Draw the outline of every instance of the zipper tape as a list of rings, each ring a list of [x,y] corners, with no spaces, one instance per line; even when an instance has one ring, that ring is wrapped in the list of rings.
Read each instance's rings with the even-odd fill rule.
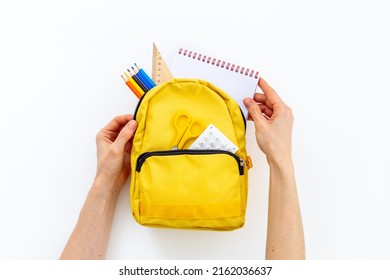
[[[230,152],[221,150],[190,150],[184,149],[186,150],[170,150],[160,151],[146,152],[140,155],[137,160],[136,167],[136,172],[140,172],[143,164],[147,158],[154,156],[163,156],[184,155],[203,155],[224,154],[229,155],[235,159],[238,165],[239,173],[240,175],[244,175],[244,162],[241,158],[234,154]]]

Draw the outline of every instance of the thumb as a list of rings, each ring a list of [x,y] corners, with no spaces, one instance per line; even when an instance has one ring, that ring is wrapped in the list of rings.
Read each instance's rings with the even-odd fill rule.
[[[248,110],[248,111],[254,122],[256,126],[263,123],[266,119],[262,113],[262,112],[258,104],[252,99],[248,97],[244,99],[244,104]]]
[[[113,144],[114,145],[118,147],[115,147],[121,150],[124,150],[126,144],[131,138],[134,134],[137,128],[137,122],[134,120],[130,120],[122,129],[119,133],[116,139]]]

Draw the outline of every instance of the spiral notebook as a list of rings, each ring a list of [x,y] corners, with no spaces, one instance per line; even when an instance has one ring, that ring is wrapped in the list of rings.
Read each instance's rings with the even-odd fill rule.
[[[202,79],[210,82],[223,90],[234,98],[239,105],[245,117],[247,117],[248,112],[243,102],[244,97],[252,97],[256,90],[259,77],[259,72],[239,65],[234,64],[224,60],[215,58],[181,48],[176,54],[174,58],[173,63],[170,69],[174,77],[179,78],[191,78]]]

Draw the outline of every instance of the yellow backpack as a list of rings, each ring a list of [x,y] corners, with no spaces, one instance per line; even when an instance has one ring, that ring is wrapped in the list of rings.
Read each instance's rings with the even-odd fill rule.
[[[130,187],[130,203],[135,220],[142,225],[160,227],[220,230],[232,230],[244,226],[248,186],[248,170],[251,166],[250,158],[247,156],[245,139],[246,121],[236,101],[220,89],[205,81],[193,79],[173,79],[153,88],[142,97],[133,116],[139,124],[133,139],[131,158],[132,173]],[[213,139],[221,144],[214,149],[212,143],[202,150],[203,141],[198,140],[197,148],[190,149],[195,141],[210,124],[221,132],[236,146],[237,150],[229,151],[221,149],[224,144],[218,137]],[[211,137],[214,130],[208,130]]]

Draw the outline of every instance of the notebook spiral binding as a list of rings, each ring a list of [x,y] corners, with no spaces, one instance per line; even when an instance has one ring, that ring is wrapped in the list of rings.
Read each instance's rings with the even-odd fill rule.
[[[184,49],[180,48],[179,53],[180,54],[188,57],[194,59],[217,66],[218,67],[238,73],[257,79],[259,78],[259,72],[248,68],[237,65],[218,59],[214,58]]]

